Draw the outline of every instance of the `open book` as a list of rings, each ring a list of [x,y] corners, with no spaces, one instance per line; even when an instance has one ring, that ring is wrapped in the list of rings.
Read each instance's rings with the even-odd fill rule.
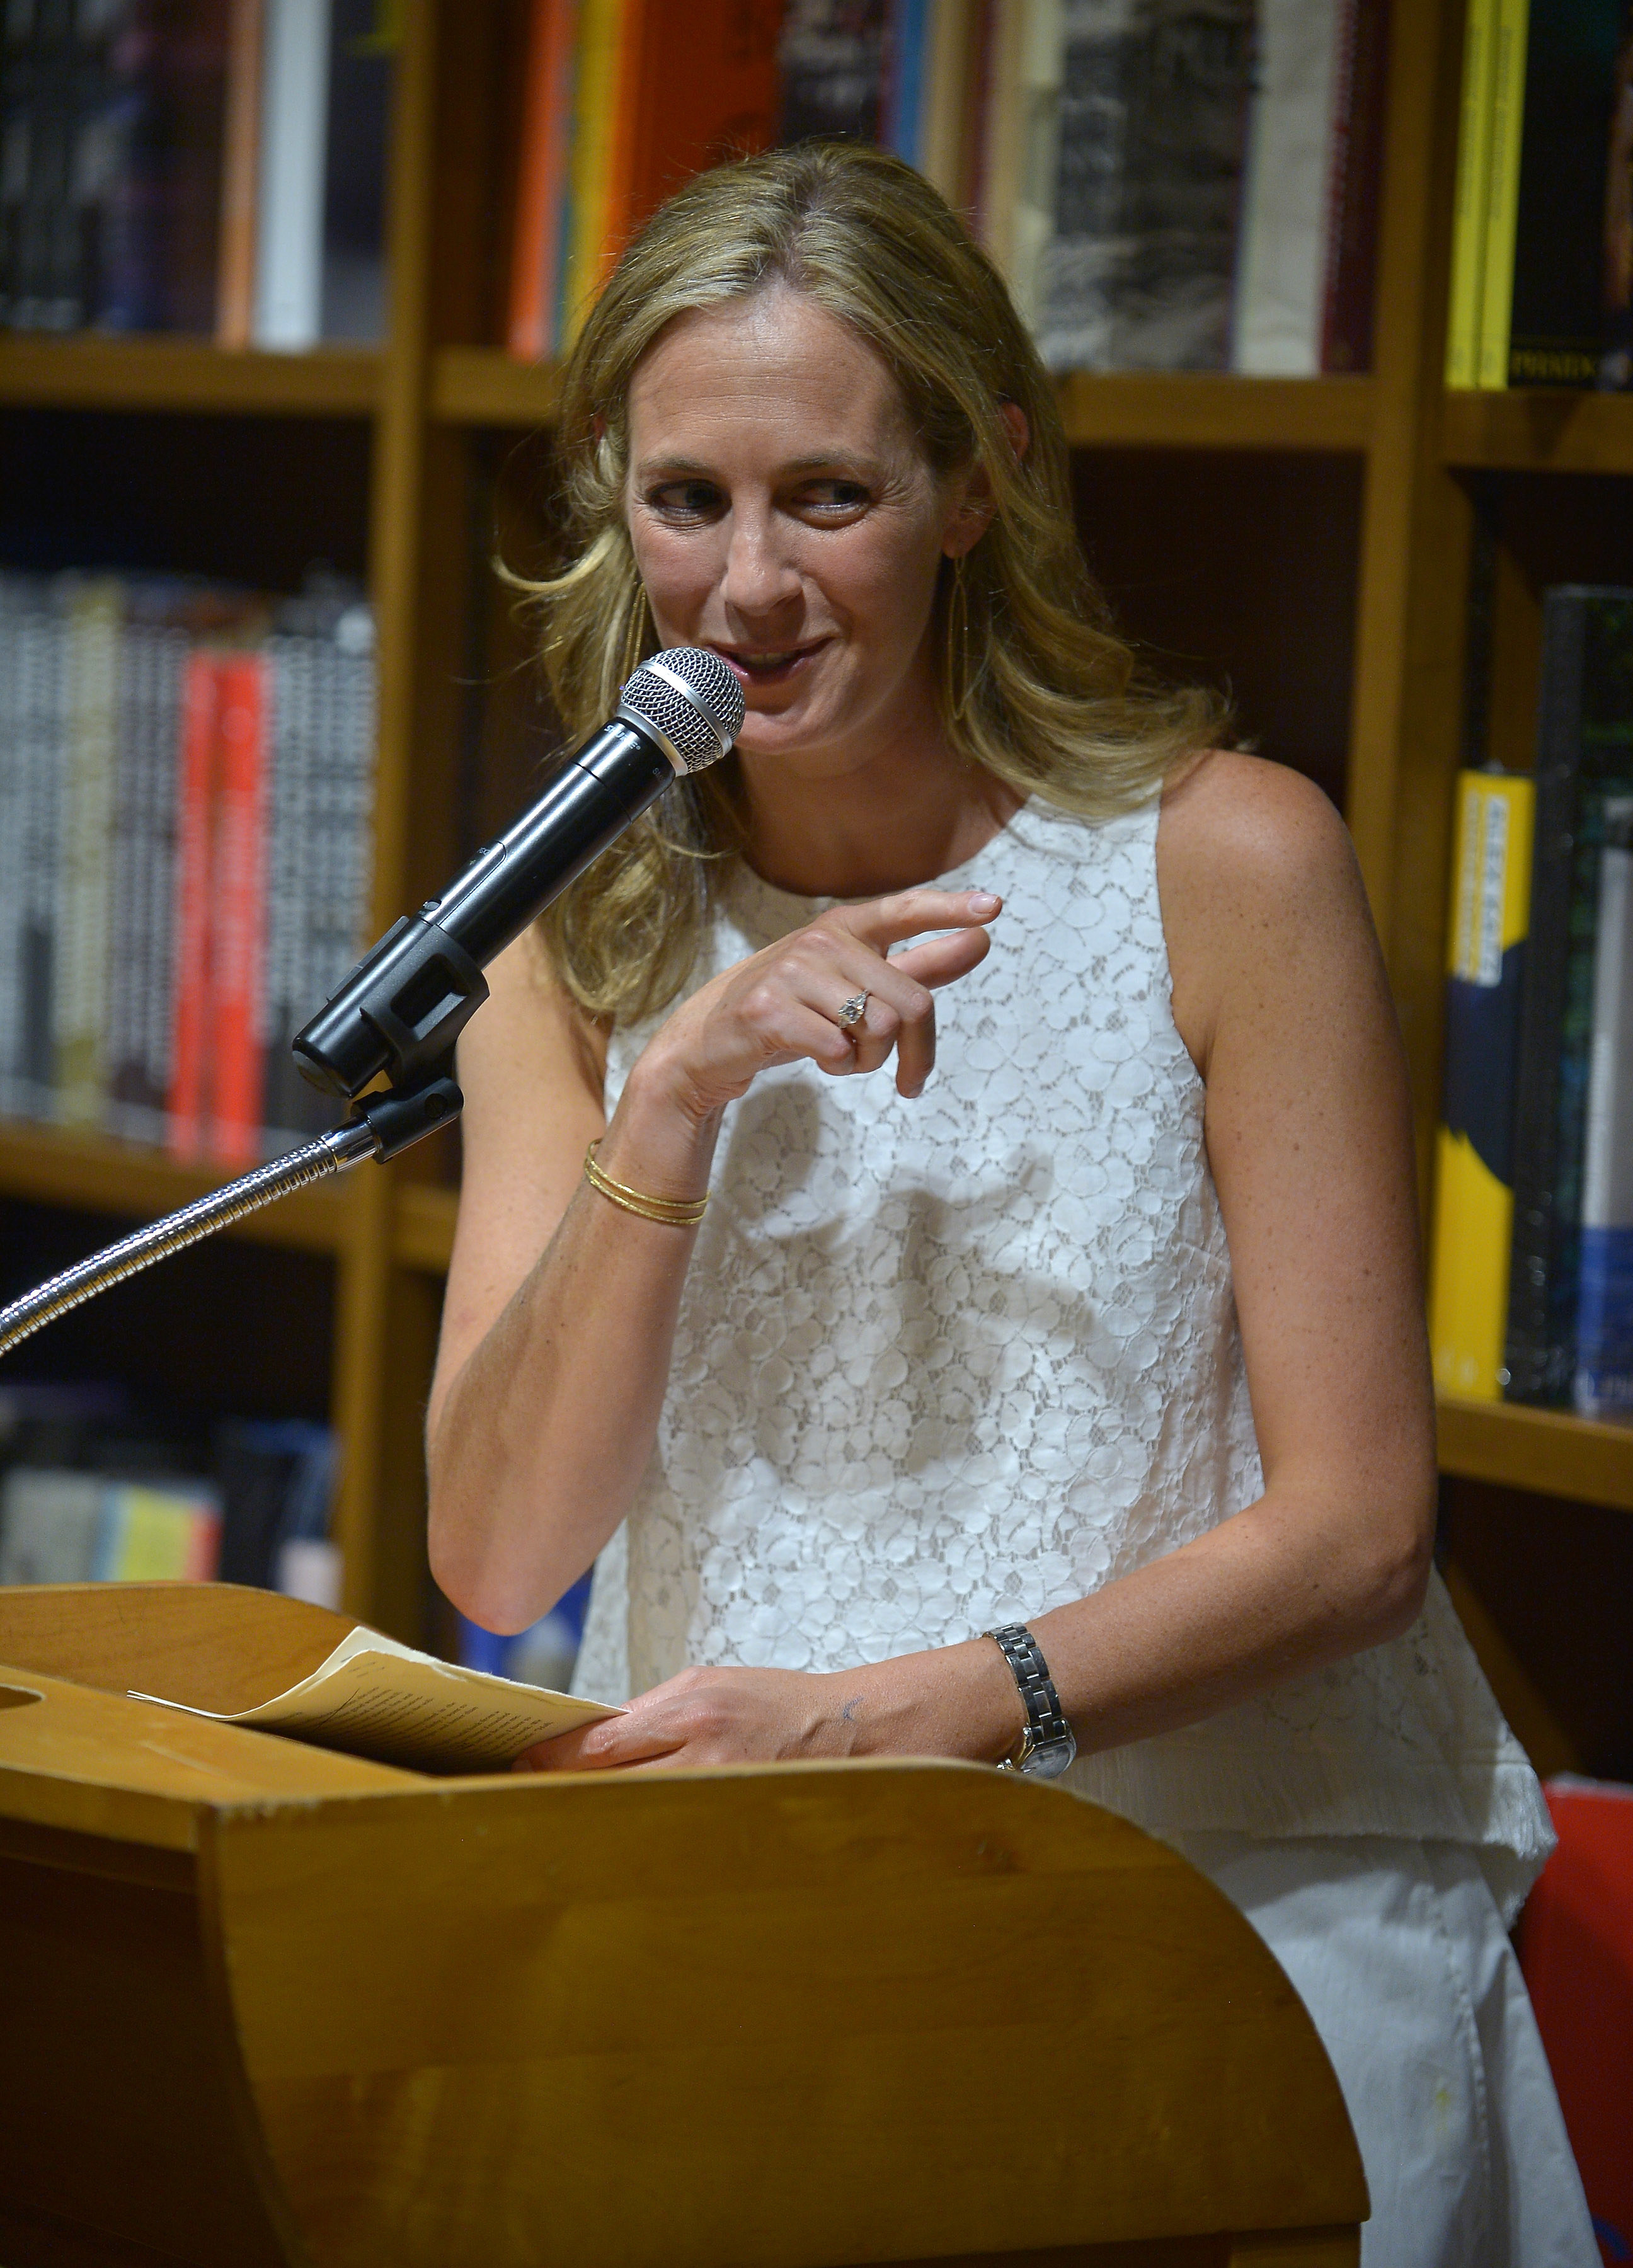
[[[349,1633],[311,1675],[260,1705],[228,1713],[199,1709],[153,1694],[131,1695],[224,1723],[276,1733],[408,1768],[435,1772],[502,1771],[532,1744],[620,1712],[607,1705],[550,1692],[444,1662],[360,1625]]]

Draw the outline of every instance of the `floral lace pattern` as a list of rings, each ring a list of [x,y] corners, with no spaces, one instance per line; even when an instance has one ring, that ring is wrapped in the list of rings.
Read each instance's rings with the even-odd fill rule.
[[[1155,868],[1156,808],[1093,828],[1031,805],[948,885],[994,888],[1006,899],[985,964],[938,996],[938,1064],[922,1099],[900,1099],[888,1073],[834,1080],[801,1064],[767,1073],[726,1116],[711,1203],[688,1280],[656,1452],[618,1545],[602,1556],[578,1676],[582,1690],[615,1699],[698,1662],[828,1670],[959,1640],[1089,1593],[1201,1534],[1254,1498],[1262,1484],[1238,1336],[1228,1247],[1203,1141],[1203,1088],[1174,1026]],[[1527,1876],[1548,1848],[1541,1799],[1439,1589],[1409,1635],[1184,1731],[1079,1761],[1070,1783],[1153,1829],[1435,1835],[1490,1846],[1495,1865]],[[823,902],[791,896],[739,872],[696,983],[810,919]],[[607,1073],[609,1108],[651,1027],[617,1032]]]

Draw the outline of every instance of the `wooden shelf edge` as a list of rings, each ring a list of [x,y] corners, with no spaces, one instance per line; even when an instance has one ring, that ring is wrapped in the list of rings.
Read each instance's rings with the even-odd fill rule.
[[[458,1204],[457,1190],[429,1184],[401,1182],[397,1184],[392,1242],[394,1258],[399,1265],[432,1275],[445,1274],[451,1256]]]
[[[371,350],[334,347],[298,354],[226,350],[198,338],[0,335],[0,405],[244,414],[366,416],[374,411],[379,394],[382,357]]]
[[[1445,395],[1441,416],[1440,453],[1445,465],[1469,469],[1506,469],[1611,474],[1633,472],[1633,394],[1519,389],[1504,391],[1456,391]]]
[[[1439,1467],[1446,1474],[1633,1512],[1633,1428],[1590,1421],[1563,1413],[1507,1403],[1479,1402],[1443,1395],[1438,1402]]]
[[[1209,374],[1078,372],[1062,377],[1057,391],[1068,438],[1073,446],[1188,446],[1229,449],[1361,451],[1371,438],[1375,389],[1367,377],[1280,380]],[[430,413],[439,422],[525,429],[547,424],[558,407],[560,378],[556,364],[520,363],[497,348],[447,347],[432,357]]]
[[[228,1169],[180,1164],[159,1152],[98,1135],[13,1121],[0,1123],[0,1195],[141,1221],[151,1220],[208,1194],[232,1177]],[[351,1209],[343,1181],[301,1189],[235,1224],[225,1233],[282,1248],[334,1254],[348,1236]]]
[[[446,347],[437,351],[431,361],[430,415],[439,423],[531,430],[550,423],[559,402],[559,369],[555,364],[526,364],[496,348]]]
[[[1228,450],[1360,452],[1368,446],[1373,426],[1375,387],[1369,377],[1283,379],[1161,372],[1076,372],[1061,377],[1056,390],[1069,441],[1074,446],[1195,447]]]

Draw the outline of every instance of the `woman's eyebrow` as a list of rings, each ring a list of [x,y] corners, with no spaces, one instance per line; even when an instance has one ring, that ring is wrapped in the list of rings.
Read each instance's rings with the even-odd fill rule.
[[[777,468],[774,479],[781,481],[823,473],[840,473],[874,483],[885,478],[886,467],[873,460],[842,447],[816,453],[787,461]],[[718,482],[721,476],[716,468],[704,461],[677,455],[643,460],[634,467],[634,477],[639,483],[657,479],[698,479]]]

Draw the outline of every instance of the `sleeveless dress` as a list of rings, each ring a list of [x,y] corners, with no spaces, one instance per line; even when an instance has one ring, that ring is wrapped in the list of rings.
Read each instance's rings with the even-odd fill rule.
[[[681,1302],[669,1386],[651,1463],[625,1525],[599,1562],[576,1687],[615,1700],[698,1663],[828,1671],[964,1639],[1085,1595],[1176,1548],[1251,1503],[1262,1491],[1225,1232],[1203,1145],[1203,1086],[1175,1027],[1156,873],[1157,806],[1093,826],[1033,802],[944,887],[991,888],[1006,902],[982,968],[938,994],[938,1064],[921,1099],[898,1097],[888,1072],[832,1080],[805,1063],[768,1071],[725,1116],[713,1189]],[[1299,1852],[1291,1886],[1308,1889],[1311,1852],[1340,1837],[1350,1858],[1434,1845],[1500,1934],[1552,1845],[1545,1803],[1436,1579],[1410,1632],[1183,1729],[1078,1760],[1063,1783],[1185,1849],[1217,1879],[1253,1853]],[[810,920],[828,902],[783,893],[739,867],[691,982],[694,986]],[[656,1021],[614,1033],[606,1087],[609,1112]],[[1377,2249],[1379,2261],[1462,2260],[1463,2251]],[[1362,2087],[1334,2053],[1364,2147]],[[1281,1877],[1256,1895],[1267,1911],[1290,1888]],[[1571,2246],[1525,2258],[1593,2261]],[[1339,1906],[1365,1903],[1351,1869]]]

